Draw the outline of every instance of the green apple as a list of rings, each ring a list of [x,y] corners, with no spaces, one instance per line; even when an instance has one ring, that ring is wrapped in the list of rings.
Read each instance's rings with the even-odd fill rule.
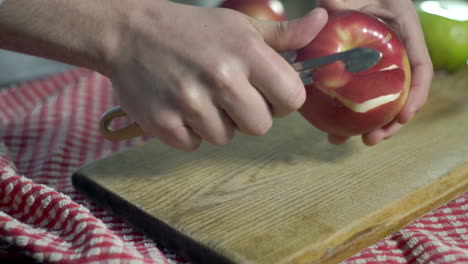
[[[449,72],[453,72],[467,64],[468,60],[468,2],[459,0],[444,0],[440,1],[419,1],[415,2],[416,9],[418,13],[429,51],[435,70],[445,70]]]

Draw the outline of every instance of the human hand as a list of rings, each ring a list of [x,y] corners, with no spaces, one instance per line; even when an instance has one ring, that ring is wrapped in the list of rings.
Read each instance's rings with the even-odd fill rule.
[[[236,129],[250,135],[263,135],[271,128],[273,117],[280,117],[298,109],[305,101],[305,89],[298,75],[279,53],[299,49],[307,45],[327,22],[326,10],[317,9],[303,18],[289,22],[272,22],[258,21],[233,10],[214,8],[203,8],[173,3],[166,1],[139,1],[128,21],[121,46],[117,48],[109,61],[107,71],[113,85],[118,101],[127,114],[145,130],[166,144],[179,149],[189,151],[196,150],[203,140],[216,145],[226,145],[232,138]]]
[[[414,116],[424,105],[427,99],[431,82],[433,75],[433,70],[432,63],[430,59],[419,20],[412,3],[411,0],[319,0],[319,6],[331,11],[336,11],[344,9],[355,9],[379,17],[388,23],[395,31],[399,36],[403,42],[407,51],[410,62],[412,74],[412,80],[409,95],[406,103],[403,108],[393,121],[383,127],[362,135],[362,139],[365,144],[371,146],[376,144],[395,135],[405,123],[409,122]],[[345,137],[334,135],[329,135],[330,142],[337,144],[341,144],[347,141],[349,137]]]

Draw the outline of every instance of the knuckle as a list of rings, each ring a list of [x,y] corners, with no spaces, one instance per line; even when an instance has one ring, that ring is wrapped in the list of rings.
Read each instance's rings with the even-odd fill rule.
[[[238,90],[236,87],[236,82],[233,76],[234,76],[232,67],[222,62],[220,62],[215,64],[214,70],[211,73],[210,78],[210,82],[213,87],[216,87],[216,92],[218,96],[224,100],[230,101],[234,100],[239,97]]]
[[[288,29],[288,21],[280,21],[278,25],[278,26],[275,27],[275,31],[273,32],[275,35],[276,36],[280,36],[284,35],[285,31],[286,33]]]
[[[242,38],[238,41],[241,41],[238,46],[243,48],[239,49],[240,54],[238,54],[244,58],[251,59],[258,58],[259,54],[265,53],[264,52],[264,50],[266,45],[264,39],[257,34],[247,34]]]
[[[178,109],[181,109],[184,114],[190,117],[199,117],[203,115],[203,100],[201,92],[193,87],[193,85],[186,85],[183,87],[181,87],[180,91],[176,97],[175,104]]]
[[[139,125],[146,131],[153,135],[161,134],[163,132],[167,130],[160,124],[165,124],[171,120],[173,118],[164,111],[156,112],[158,111],[151,111],[142,116],[141,117],[140,115],[138,120],[136,120]]]
[[[141,122],[142,127],[152,135],[160,140],[167,145],[174,147],[183,151],[187,151],[189,152],[197,150],[201,144],[201,138],[196,138],[191,136],[187,137],[187,127],[185,127],[181,120],[176,114],[169,111],[159,111],[147,118],[145,118],[144,122]]]
[[[153,113],[150,117],[145,120],[145,123],[151,133],[158,137],[163,137],[167,138],[170,136],[175,134],[174,132],[178,130],[182,125],[178,116],[174,113],[170,111],[165,110],[161,110]]]
[[[248,34],[243,40],[242,38],[242,42],[245,48],[249,48],[254,50],[258,49],[259,45],[264,43],[264,41],[260,38],[258,34]]]
[[[160,138],[167,144],[183,151],[192,152],[196,150],[200,147],[201,143],[201,138],[190,137],[192,136],[187,137],[187,128],[182,125],[164,125],[164,131]]]
[[[227,89],[231,89],[233,85],[233,81],[231,76],[232,72],[232,67],[226,62],[219,61],[213,63],[211,74],[211,82],[215,85],[220,88]]]
[[[152,126],[154,129],[154,133],[161,136],[168,137],[174,137],[178,134],[177,131],[182,127],[180,126],[175,118],[167,114],[160,114],[156,116],[154,122],[153,120]]]
[[[272,27],[267,23],[262,23],[258,25],[259,27],[259,31],[264,33],[262,34],[264,38],[265,39],[273,39],[277,41],[281,41],[281,36],[283,36],[288,30],[288,21],[278,21],[274,27]]]

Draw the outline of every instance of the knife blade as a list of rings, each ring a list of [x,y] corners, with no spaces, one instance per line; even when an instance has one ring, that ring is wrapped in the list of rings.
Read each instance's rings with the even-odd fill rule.
[[[365,47],[362,47],[340,52],[325,56],[292,63],[290,64],[299,75],[304,85],[307,85],[313,83],[312,70],[318,67],[335,62],[340,61],[344,62],[345,70],[352,73],[355,73],[370,69],[378,63],[382,57],[382,53],[374,49]],[[288,61],[292,61],[295,59],[289,53],[284,56]]]

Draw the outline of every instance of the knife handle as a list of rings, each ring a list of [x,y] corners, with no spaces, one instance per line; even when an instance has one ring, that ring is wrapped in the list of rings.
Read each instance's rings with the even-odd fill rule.
[[[142,136],[147,134],[137,123],[133,123],[127,126],[113,130],[111,127],[112,122],[117,118],[127,116],[124,110],[119,106],[115,106],[104,113],[101,118],[99,123],[100,131],[103,137],[109,140],[114,141],[120,141]]]

